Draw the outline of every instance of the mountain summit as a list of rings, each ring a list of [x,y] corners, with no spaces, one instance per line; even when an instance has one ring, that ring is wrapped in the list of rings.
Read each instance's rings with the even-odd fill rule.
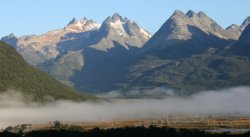
[[[227,31],[228,35],[232,36],[230,37],[236,40],[238,40],[238,39],[243,31],[247,26],[249,23],[250,25],[250,16],[248,16],[240,26],[235,24],[230,25],[227,29],[226,27],[226,33]]]
[[[77,24],[78,22],[78,20],[74,17],[68,24],[68,26],[73,24]]]
[[[212,44],[214,45],[218,45],[218,41],[222,41],[222,42],[226,40],[231,39],[224,29],[220,26],[212,19],[205,14],[204,12],[200,12],[196,13],[195,12],[190,10],[186,14],[181,11],[177,10],[173,13],[173,14],[161,27],[145,45],[145,49],[147,49],[151,47],[162,47],[180,43],[181,42],[189,40],[190,41],[194,42],[195,43],[193,44],[197,46],[190,47],[194,50],[202,48],[203,49]],[[206,41],[210,41],[209,45]]]
[[[249,23],[250,25],[250,16],[248,16],[244,21],[241,26],[243,28],[247,27],[248,25]]]
[[[107,50],[115,47],[115,45],[111,43],[114,41],[118,43],[123,47],[127,49],[131,47],[135,47],[139,48],[143,46],[143,45],[151,36],[151,34],[147,31],[139,27],[135,22],[128,19],[129,18],[124,18],[117,13],[115,13],[112,17],[108,16],[102,24],[100,28],[98,36],[100,40],[98,44],[90,46],[98,50],[107,51]]]
[[[100,26],[100,25],[92,20],[90,20],[85,17],[84,18],[78,21],[76,18],[73,18],[64,29],[67,33],[77,33],[90,31],[94,30],[98,30]]]

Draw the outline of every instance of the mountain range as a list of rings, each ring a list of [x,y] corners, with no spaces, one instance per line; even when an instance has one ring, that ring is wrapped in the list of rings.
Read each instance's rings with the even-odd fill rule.
[[[217,23],[203,12],[196,13],[190,10],[186,14],[181,11],[176,10],[173,14],[161,27],[154,35],[142,28],[135,22],[123,17],[116,13],[112,16],[105,19],[101,25],[92,20],[85,18],[79,21],[75,18],[71,21],[62,29],[50,31],[48,33],[40,35],[25,36],[18,38],[13,34],[3,37],[2,40],[16,49],[28,63],[50,74],[62,82],[73,86],[79,90],[93,93],[98,92],[105,92],[115,90],[123,91],[149,89],[160,87],[176,89],[177,93],[188,94],[198,91],[225,88],[250,84],[250,55],[249,30],[250,16],[239,26],[234,24],[224,29]]]

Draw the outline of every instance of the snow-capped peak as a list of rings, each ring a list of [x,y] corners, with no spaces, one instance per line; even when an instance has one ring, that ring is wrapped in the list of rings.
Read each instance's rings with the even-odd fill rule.
[[[130,20],[126,17],[123,18],[122,16],[117,13],[116,13],[111,17],[112,16],[107,17],[105,21],[103,23],[100,30],[105,32],[102,34],[109,34],[110,32],[115,33],[122,37],[133,38],[142,37],[146,39],[149,39],[151,36],[151,34],[145,30],[139,27],[135,22]]]
[[[149,32],[141,28],[140,31],[145,37],[145,38],[150,39],[152,36],[153,35]]]
[[[77,33],[90,31],[94,30],[98,30],[100,28],[100,24],[97,23],[92,20],[90,20],[85,17],[84,18],[78,21],[76,18],[73,18],[70,22],[64,29],[67,33]]]

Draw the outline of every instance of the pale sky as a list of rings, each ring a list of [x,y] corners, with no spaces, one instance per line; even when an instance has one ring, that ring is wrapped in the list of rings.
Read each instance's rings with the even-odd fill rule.
[[[190,9],[196,12],[203,11],[209,16],[213,18],[220,25],[225,28],[233,23],[240,25],[247,16],[250,16],[250,0],[175,0],[5,0],[1,2],[0,14],[1,18],[0,29],[0,38],[8,34],[13,33],[18,36],[35,34],[38,35],[51,30],[63,28],[74,16],[79,19],[86,17],[100,23],[108,16],[112,16],[116,11],[121,15],[137,22],[140,26],[153,33],[157,31],[160,27],[171,15],[176,9],[186,12]]]

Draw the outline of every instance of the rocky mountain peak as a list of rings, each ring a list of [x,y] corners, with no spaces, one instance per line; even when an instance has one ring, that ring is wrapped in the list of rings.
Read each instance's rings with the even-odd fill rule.
[[[186,16],[183,12],[179,10],[175,10],[172,16]]]
[[[99,29],[100,27],[100,25],[92,20],[90,20],[85,17],[79,21],[75,18],[72,19],[64,29],[67,33],[77,33],[90,31]]]
[[[166,43],[171,44],[169,43],[188,40],[192,39],[197,40],[204,40],[208,37],[204,37],[207,35],[213,35],[219,38],[224,39],[228,39],[229,36],[227,34],[224,29],[213,20],[209,17],[203,12],[194,13],[196,12],[189,10],[185,15],[182,11],[176,10],[173,14],[162,26],[148,42],[147,41],[146,47],[150,47],[150,45],[159,46],[166,45]]]
[[[226,30],[235,29],[239,29],[237,28],[241,27],[235,24],[234,24],[230,25],[230,26],[226,28]]]
[[[130,20],[126,17],[122,20],[125,22],[130,22]]]
[[[230,36],[231,39],[238,40],[238,38],[239,38],[241,34],[243,29],[241,28],[242,27],[235,24],[233,24],[231,25],[224,30],[227,32],[228,36]]]
[[[119,21],[117,20],[123,21],[122,15],[121,17],[118,13],[114,13],[112,17],[113,22],[114,21]]]
[[[80,23],[84,22],[93,23],[97,23],[91,19],[89,19],[86,17],[85,17],[79,21],[82,22]]]
[[[122,16],[117,13],[115,13],[111,16],[109,16],[105,19],[104,23],[108,24],[116,22],[124,22],[124,20]]]
[[[16,47],[16,42],[17,44],[18,38],[14,35],[16,34],[12,33],[2,38],[1,41],[3,41],[9,45],[10,45],[14,47]]]
[[[85,17],[81,20],[89,20],[87,19],[89,18]]]
[[[196,26],[205,32],[209,34],[212,34],[220,38],[225,39],[231,39],[231,35],[230,37],[221,26],[215,21],[204,13],[204,12],[201,11],[197,13],[198,18],[194,19],[193,20],[193,21],[195,25]]]
[[[115,42],[127,49],[129,49],[129,46],[140,47],[142,47],[145,43],[151,36],[151,34],[147,31],[143,29],[133,21],[129,20],[127,17],[123,18],[120,14],[116,13],[112,16],[108,16],[102,24],[99,30],[98,37],[100,40],[99,44],[93,45],[90,47],[100,50],[107,51],[107,50],[115,47],[114,42]],[[109,43],[111,44],[106,44]]]
[[[248,16],[243,22],[241,25],[241,26],[234,24],[233,24],[226,28],[226,31],[229,36],[232,36],[229,38],[235,39],[233,40],[238,40],[244,30],[248,25],[249,23],[250,25],[250,16]]]
[[[244,21],[242,24],[242,27],[246,27],[250,22],[250,16],[248,16]]]
[[[181,22],[179,21],[183,21],[189,18],[188,17],[188,16],[181,11],[179,10],[175,10],[171,17],[168,19],[171,20],[176,23]]]
[[[189,10],[186,14],[189,18],[195,16],[196,16],[196,14],[193,10]]]
[[[209,17],[202,11],[201,11],[196,14],[200,17]]]
[[[78,22],[77,18],[74,17],[68,24],[68,26],[74,24],[78,23]]]
[[[12,38],[17,39],[17,38],[14,33],[12,33],[2,38],[8,38],[8,39]]]
[[[239,39],[240,42],[249,43],[250,45],[250,24],[248,24],[246,28],[245,26],[245,28],[241,35]]]
[[[130,20],[126,17],[124,18],[120,15],[117,13],[116,13],[111,17],[107,17],[105,21],[103,23],[100,29],[103,33],[103,35],[105,31],[105,34],[110,34],[115,35],[112,33],[115,33],[123,37],[130,37],[138,35],[140,32],[140,35],[148,35],[144,37],[148,38],[147,39],[152,36],[151,35],[150,33],[140,28],[138,24],[135,22]]]
[[[211,32],[212,30],[212,24],[217,24],[202,12],[196,13],[194,11],[190,10],[185,14],[181,11],[180,10],[176,10],[172,15],[164,24],[157,35],[163,35],[160,37],[164,37],[163,39],[168,41],[169,40],[184,40],[191,39],[192,37],[192,33],[189,28],[191,26],[198,28],[204,31],[205,32]]]

